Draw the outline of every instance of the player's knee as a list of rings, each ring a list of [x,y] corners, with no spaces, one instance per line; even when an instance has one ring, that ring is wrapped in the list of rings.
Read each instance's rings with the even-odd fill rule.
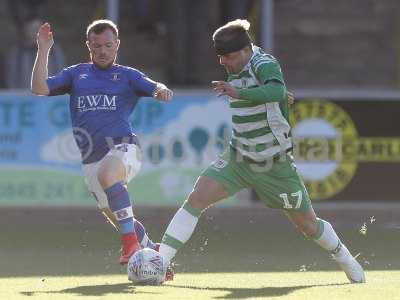
[[[316,222],[312,220],[307,220],[297,225],[299,229],[300,230],[301,230],[303,234],[309,237],[311,237],[315,236],[318,230],[318,227]]]
[[[103,189],[105,189],[111,186],[120,181],[116,174],[112,172],[99,172],[98,176],[98,180]]]
[[[101,164],[97,172],[97,177],[99,182],[103,189],[107,188],[118,182],[125,181],[126,172],[125,167],[122,162],[118,159],[113,157],[107,157]]]
[[[190,204],[194,208],[202,210],[208,207],[209,205],[207,199],[204,194],[197,190],[193,190],[190,194],[187,200]]]

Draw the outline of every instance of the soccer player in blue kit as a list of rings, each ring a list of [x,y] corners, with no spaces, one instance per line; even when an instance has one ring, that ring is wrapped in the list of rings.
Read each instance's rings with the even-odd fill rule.
[[[120,43],[117,26],[111,20],[96,20],[87,27],[87,39],[86,44],[90,53],[91,62],[74,65],[64,69],[59,73],[49,77],[47,65],[49,52],[54,43],[50,24],[46,23],[39,28],[37,36],[38,51],[32,74],[31,88],[33,93],[38,95],[49,96],[59,95],[68,93],[70,97],[69,106],[75,140],[82,156],[83,170],[88,188],[97,200],[99,208],[103,213],[121,232],[122,252],[119,260],[120,264],[126,264],[131,256],[142,247],[158,247],[149,240],[142,224],[134,219],[131,201],[126,185],[139,171],[141,164],[139,144],[128,119],[141,96],[151,96],[160,101],[170,101],[174,93],[162,83],[155,82],[139,71],[133,68],[116,64],[115,62]]]

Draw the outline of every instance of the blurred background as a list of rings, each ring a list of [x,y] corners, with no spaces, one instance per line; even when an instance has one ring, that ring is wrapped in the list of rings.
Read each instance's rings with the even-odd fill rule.
[[[78,246],[87,240],[85,228],[96,231],[101,218],[88,217],[84,208],[94,211],[95,203],[88,193],[81,175],[80,158],[71,133],[67,97],[42,98],[32,95],[28,90],[31,71],[36,51],[35,36],[38,25],[46,21],[52,25],[55,41],[49,64],[49,73],[53,74],[66,66],[88,61],[85,39],[86,26],[96,19],[108,17],[119,25],[121,44],[118,63],[138,68],[155,80],[165,83],[175,91],[175,100],[166,105],[147,98],[141,100],[132,117],[132,125],[140,137],[145,162],[140,173],[128,187],[139,208],[138,214],[155,237],[159,238],[177,206],[182,203],[198,175],[226,147],[230,132],[230,116],[226,99],[217,98],[210,88],[210,81],[225,79],[224,69],[219,65],[212,45],[211,36],[215,29],[233,19],[246,17],[251,23],[250,31],[254,42],[276,57],[280,62],[288,89],[294,92],[297,101],[290,111],[297,164],[317,209],[339,228],[348,228],[360,247],[366,247],[364,261],[370,262],[381,249],[368,250],[368,243],[359,232],[364,226],[376,226],[389,231],[387,241],[398,238],[399,219],[398,202],[398,175],[400,156],[400,5],[398,0],[122,0],[0,0],[0,200],[5,224],[12,224],[16,218],[34,223],[52,216],[48,221],[65,227],[70,217],[60,217],[60,211],[47,209],[61,206],[66,215],[73,215],[76,227],[70,230],[80,231]],[[214,220],[216,225],[206,225],[216,241],[230,218],[248,225],[248,230],[283,223],[268,213],[258,213],[260,205],[254,192],[245,190],[223,203],[224,207],[207,217],[205,224]],[[5,244],[20,234],[20,224],[3,236]],[[379,268],[391,266],[390,255],[373,266]],[[76,253],[91,256],[88,248],[79,248]],[[9,255],[20,242],[14,240],[9,247]],[[104,238],[96,235],[91,249]],[[198,235],[197,247],[204,247],[204,240]],[[32,212],[31,207],[45,209],[43,213]],[[20,274],[10,266],[5,272]],[[400,249],[397,244],[392,244],[393,253]],[[237,215],[237,206],[241,207],[242,217]],[[28,232],[24,239],[34,239]],[[40,221],[40,230],[47,227]],[[383,235],[377,230],[376,238]],[[204,261],[199,259],[198,269]]]
[[[251,32],[254,41],[276,56],[280,60],[289,87],[294,88],[372,88],[396,89],[400,84],[399,65],[399,3],[395,0],[359,0],[330,2],[322,0],[267,0],[212,0],[196,1],[172,0],[167,2],[160,0],[74,0],[66,2],[55,0],[0,0],[0,10],[2,34],[1,56],[4,67],[10,56],[10,46],[27,42],[24,33],[34,19],[51,22],[55,35],[56,44],[63,50],[64,58],[63,64],[69,65],[89,59],[84,44],[86,26],[94,19],[109,17],[118,23],[122,42],[119,59],[120,63],[133,65],[161,81],[165,81],[177,87],[208,87],[210,79],[223,77],[223,70],[218,66],[210,36],[216,28],[235,18],[247,18],[252,23]],[[7,75],[1,72],[0,88],[12,88],[14,83],[7,83]]]
[[[296,145],[295,153],[299,168],[314,199],[365,200],[397,200],[396,177],[400,157],[399,122],[396,116],[399,111],[400,63],[400,4],[394,0],[311,1],[293,0],[204,0],[200,1],[122,0],[51,1],[43,0],[0,0],[0,25],[2,29],[0,51],[0,161],[4,176],[0,178],[0,198],[3,203],[18,204],[28,202],[32,204],[90,204],[80,173],[79,154],[71,135],[66,96],[46,99],[35,97],[28,91],[31,71],[36,52],[35,36],[39,25],[46,21],[52,25],[55,39],[49,62],[49,73],[53,74],[67,66],[88,61],[88,55],[85,43],[86,26],[95,19],[110,18],[120,26],[121,45],[118,62],[138,68],[154,79],[166,83],[175,90],[176,100],[166,106],[145,98],[139,104],[132,119],[132,125],[141,138],[146,162],[142,171],[130,186],[140,203],[174,205],[183,200],[200,171],[212,161],[225,146],[230,134],[230,118],[225,99],[217,99],[210,89],[210,81],[224,79],[225,75],[212,46],[211,36],[215,29],[232,19],[247,18],[251,23],[251,34],[255,43],[279,59],[288,89],[296,93],[296,104],[290,111]],[[248,200],[257,199],[251,192],[243,192],[241,197]],[[10,173],[17,178],[9,183]]]

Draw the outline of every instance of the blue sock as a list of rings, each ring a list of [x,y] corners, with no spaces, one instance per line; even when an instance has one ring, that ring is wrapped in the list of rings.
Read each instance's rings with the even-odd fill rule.
[[[155,249],[155,244],[152,242],[148,236],[142,223],[135,219],[134,226],[136,232],[137,238],[143,248],[148,248]]]
[[[134,222],[132,207],[129,196],[128,192],[124,186],[122,182],[118,182],[113,185],[105,190],[107,197],[109,206],[116,218],[119,223],[121,232],[123,234],[131,233],[135,233]]]

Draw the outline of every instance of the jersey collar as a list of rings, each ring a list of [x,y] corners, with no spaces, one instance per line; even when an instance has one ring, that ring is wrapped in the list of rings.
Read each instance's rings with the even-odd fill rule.
[[[117,69],[117,66],[118,65],[114,64],[108,68],[106,69],[100,68],[97,66],[92,62],[91,61],[92,67],[92,69],[97,72],[103,72],[101,71],[105,72],[114,71]]]

